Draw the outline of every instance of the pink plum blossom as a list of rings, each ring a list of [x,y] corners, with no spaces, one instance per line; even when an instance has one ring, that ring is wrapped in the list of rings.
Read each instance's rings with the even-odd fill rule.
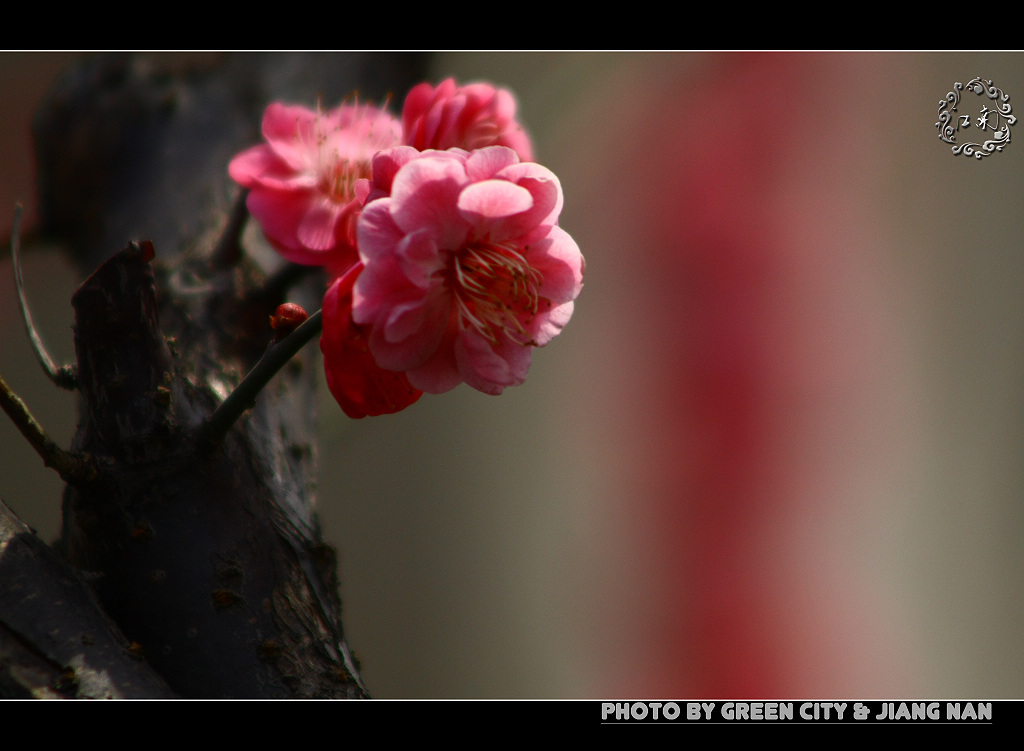
[[[533,348],[548,344],[568,322],[582,285],[585,263],[575,241],[556,224],[564,201],[558,178],[542,165],[521,162],[513,149],[495,146],[469,152],[458,149],[418,152],[408,146],[384,151],[375,158],[369,196],[383,196],[366,203],[358,222],[359,253],[365,267],[354,284],[352,319],[369,328],[369,349],[380,368],[406,373],[413,387],[432,393],[446,392],[463,381],[484,393],[499,394],[506,387],[522,383],[530,365]]]
[[[482,82],[458,87],[450,77],[435,88],[427,83],[419,84],[410,91],[405,100],[402,113],[403,143],[419,150],[459,148],[471,151],[493,145],[507,146],[516,151],[522,161],[531,161],[533,157],[530,139],[515,118],[516,101],[509,91]]]
[[[423,392],[412,387],[404,373],[385,370],[378,366],[368,347],[367,327],[352,322],[352,284],[362,269],[362,264],[357,264],[330,285],[323,301],[323,328],[320,345],[323,354],[326,377],[330,391],[347,416],[354,418],[394,413],[404,409],[419,399]]]
[[[355,224],[364,196],[357,196],[357,181],[370,176],[371,160],[376,152],[400,143],[400,122],[383,110],[367,105],[345,104],[325,113],[274,102],[265,111],[262,128],[266,143],[251,148],[235,157],[229,165],[229,175],[242,186],[250,189],[247,204],[250,214],[256,218],[269,242],[287,259],[300,264],[328,266],[336,273],[341,273],[357,260],[355,245]]]

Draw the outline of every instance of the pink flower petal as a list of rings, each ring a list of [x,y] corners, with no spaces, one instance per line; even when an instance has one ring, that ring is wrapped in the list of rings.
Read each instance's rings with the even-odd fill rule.
[[[405,373],[386,370],[379,366],[370,351],[366,329],[354,323],[351,318],[351,292],[353,280],[360,271],[356,266],[350,273],[336,280],[328,290],[323,302],[323,330],[320,343],[324,358],[325,373],[329,389],[345,413],[353,418],[395,413],[404,409],[419,399],[423,392],[411,385]]]
[[[539,289],[540,295],[555,302],[564,302],[574,300],[579,294],[582,288],[585,268],[584,260],[574,240],[559,227],[551,227],[546,238],[532,245],[528,255],[528,260],[544,277]]]
[[[456,341],[457,329],[451,325],[445,332],[434,351],[424,363],[408,371],[409,381],[417,388],[427,393],[436,394],[444,393],[453,389],[464,381],[456,363],[454,346]]]
[[[463,163],[449,154],[429,152],[403,166],[394,178],[390,209],[394,222],[406,232],[427,229],[434,232],[441,247],[456,247],[463,242],[469,230],[469,226],[458,212],[457,205],[458,196],[466,180]]]
[[[512,93],[485,83],[479,83],[458,87],[452,79],[447,79],[434,89],[427,84],[421,84],[413,89],[406,98],[402,114],[403,142],[419,150],[460,148],[473,151],[496,145],[510,147],[524,160],[532,160],[532,149],[529,138],[516,119],[516,103]]]
[[[459,195],[457,203],[459,209],[465,214],[476,214],[475,220],[484,222],[495,220],[520,214],[532,208],[534,202],[531,193],[526,189],[503,180],[485,180],[467,186]]]
[[[500,171],[521,163],[518,155],[511,149],[499,146],[493,146],[472,151],[466,159],[466,172],[470,180],[475,181],[486,180],[496,176]]]
[[[508,180],[529,190],[534,198],[534,206],[529,215],[522,218],[525,226],[555,225],[563,207],[563,196],[559,179],[549,170],[540,165],[529,163],[522,163],[509,166],[497,173],[496,177]]]
[[[399,299],[394,297],[387,316],[377,321],[371,336],[370,345],[378,362],[384,367],[395,370],[410,371],[423,365],[436,354],[446,334],[450,317],[449,303],[443,295],[436,293],[427,297]]]
[[[311,147],[316,143],[316,127],[318,114],[302,106],[290,106],[279,103],[271,103],[265,112],[262,127],[262,134],[276,155],[284,161],[294,171],[305,171],[312,163]]]
[[[346,206],[339,206],[322,196],[317,195],[300,221],[296,232],[296,236],[300,244],[309,250],[318,251],[328,250],[337,245],[339,240],[337,236],[338,225],[345,213]]]

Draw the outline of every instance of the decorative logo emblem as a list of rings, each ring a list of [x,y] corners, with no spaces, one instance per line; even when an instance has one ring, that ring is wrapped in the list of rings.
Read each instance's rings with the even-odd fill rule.
[[[939,104],[938,111],[939,120],[935,125],[939,131],[939,138],[952,146],[952,153],[956,155],[963,154],[980,159],[1004,148],[1010,141],[1010,127],[1016,123],[1016,117],[1011,114],[1011,107],[1008,102],[1009,96],[993,85],[992,81],[977,77],[965,84],[955,83],[953,88]],[[986,139],[981,143],[970,141],[957,144],[957,136],[961,129],[965,131],[972,127],[972,115],[956,115],[958,107],[961,103],[961,91],[965,89],[979,95],[984,94],[991,102],[991,106],[983,101],[973,126],[980,131],[979,139]]]

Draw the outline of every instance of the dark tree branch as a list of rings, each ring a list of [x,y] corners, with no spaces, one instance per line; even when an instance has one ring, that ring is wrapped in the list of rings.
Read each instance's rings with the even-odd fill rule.
[[[243,189],[236,199],[229,216],[228,224],[219,241],[210,256],[210,264],[213,269],[220,270],[232,267],[241,261],[242,257],[241,235],[248,218],[248,212],[246,201],[249,191]]]
[[[141,657],[137,645],[131,644],[103,611],[82,576],[39,539],[4,503],[0,502],[0,618],[0,698],[167,698],[175,696],[167,685]]]
[[[313,507],[316,347],[306,347],[259,392],[251,409],[201,437],[198,430],[266,351],[269,317],[284,297],[315,311],[323,294],[322,276],[303,274],[267,288],[268,274],[228,240],[210,259],[219,237],[237,238],[242,223],[222,196],[235,194],[225,171],[232,155],[257,142],[262,111],[269,101],[339,101],[353,90],[378,101],[415,83],[422,75],[420,56],[367,54],[361,55],[237,55],[159,59],[118,56],[91,61],[69,75],[41,111],[36,124],[42,232],[60,239],[90,276],[74,296],[76,353],[82,403],[80,425],[71,450],[94,457],[102,469],[92,482],[71,482],[65,494],[61,553],[85,573],[102,607],[129,640],[131,660],[144,659],[177,695],[195,697],[364,697],[366,693],[343,635],[334,552],[323,540]],[[1,602],[0,637],[39,651],[45,622],[25,612],[23,603]],[[135,683],[135,696],[166,695]],[[36,572],[43,577],[45,555],[31,555]],[[78,615],[68,614],[64,629],[80,629]],[[63,668],[72,662],[59,656],[46,663]],[[1,552],[0,573],[10,553]],[[6,676],[0,666],[0,694]]]

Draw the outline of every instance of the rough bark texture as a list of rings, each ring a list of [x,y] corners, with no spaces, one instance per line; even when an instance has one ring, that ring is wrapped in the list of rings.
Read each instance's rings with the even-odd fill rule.
[[[389,91],[401,92],[422,75],[422,56],[366,55],[218,55],[200,58],[104,58],[73,72],[41,112],[36,126],[43,231],[63,240],[89,275],[73,299],[82,418],[72,449],[94,455],[101,468],[97,478],[66,489],[61,553],[88,579],[101,605],[123,634],[111,627],[112,650],[143,674],[109,688],[69,682],[67,667],[85,663],[78,657],[40,647],[45,620],[26,613],[24,601],[0,600],[0,695],[165,695],[169,690],[186,697],[361,697],[366,695],[342,632],[334,552],[322,539],[313,508],[316,347],[308,347],[262,391],[255,404],[221,441],[204,441],[195,430],[258,358],[269,341],[268,316],[284,298],[285,285],[267,285],[266,272],[244,255],[209,256],[226,224],[234,194],[225,172],[231,155],[257,141],[262,109],[273,98],[312,104],[320,94],[326,107],[354,91],[379,102]],[[62,565],[12,517],[0,539],[0,574],[7,583],[15,543],[32,546],[47,565]],[[324,281],[310,277],[287,290],[289,299],[316,309]],[[60,621],[79,643],[91,640],[76,611]],[[34,655],[58,677],[46,672],[4,669]],[[65,568],[63,574],[90,600],[81,578]],[[29,590],[35,575],[21,567],[18,574]],[[39,687],[23,676],[39,674]]]
[[[147,665],[140,654],[103,611],[82,575],[62,560],[25,525],[13,513],[6,505],[0,502],[0,673],[0,697],[7,698],[166,698],[175,696],[164,680]]]

